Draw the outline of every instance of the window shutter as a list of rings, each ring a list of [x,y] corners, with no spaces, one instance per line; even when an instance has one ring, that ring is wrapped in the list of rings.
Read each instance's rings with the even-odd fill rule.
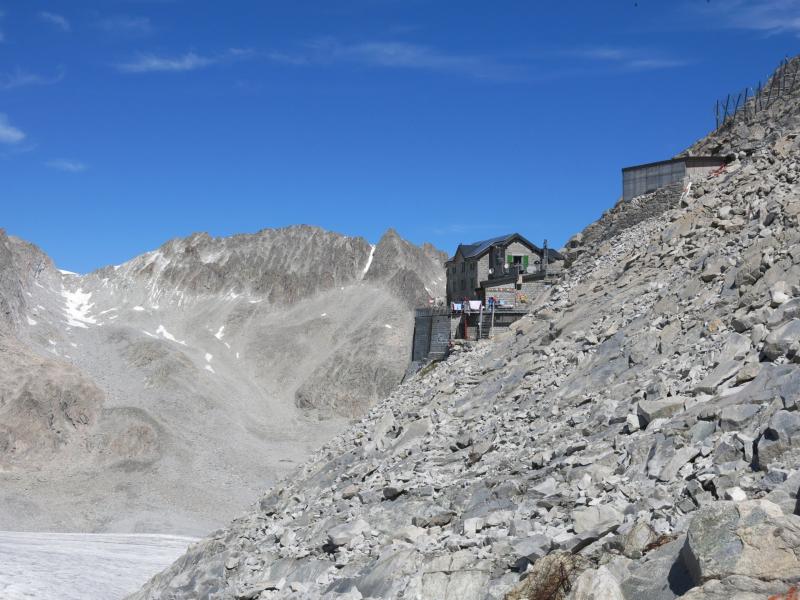
[[[529,259],[528,255],[524,255],[523,258],[523,266],[526,270],[528,267],[529,263]]]
[[[506,259],[506,263],[510,265],[513,264],[513,256],[511,255],[507,255]]]

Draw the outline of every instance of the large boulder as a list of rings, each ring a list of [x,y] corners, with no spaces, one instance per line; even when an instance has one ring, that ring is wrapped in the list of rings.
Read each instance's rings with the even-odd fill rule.
[[[328,537],[329,541],[332,546],[342,546],[347,544],[357,537],[368,531],[369,531],[369,524],[362,519],[358,519],[352,522],[339,525],[332,528],[328,531]]]
[[[573,529],[578,534],[596,531],[606,531],[620,524],[624,518],[624,514],[612,505],[605,505],[591,506],[587,508],[573,511],[572,515],[573,521]]]
[[[618,581],[607,567],[602,566],[597,569],[584,571],[577,579],[572,594],[571,600],[625,600]]]
[[[638,403],[637,408],[637,412],[643,422],[646,424],[657,418],[667,418],[683,410],[684,408],[684,398],[670,397],[659,400],[643,400]]]
[[[800,319],[793,319],[771,332],[764,341],[763,353],[769,360],[774,360],[784,355],[797,353],[796,352],[800,346]]]
[[[779,410],[771,418],[768,426],[759,440],[757,445],[758,453],[758,466],[763,469],[771,462],[775,460],[795,444],[800,444],[800,413],[783,410]]]
[[[791,584],[800,582],[800,516],[784,514],[778,505],[764,499],[739,502],[726,501],[713,503],[701,508],[690,525],[681,555],[685,565],[696,586],[708,586],[708,590],[719,589],[752,589],[757,593],[783,593]],[[698,590],[692,598],[704,598]]]

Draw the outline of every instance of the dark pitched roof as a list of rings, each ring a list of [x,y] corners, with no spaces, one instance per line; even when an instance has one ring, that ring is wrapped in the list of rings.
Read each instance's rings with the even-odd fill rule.
[[[457,249],[455,254],[461,253],[462,257],[467,258],[478,258],[488,251],[493,245],[500,244],[508,244],[515,240],[519,241],[531,248],[536,252],[541,253],[541,248],[517,233],[508,234],[469,244],[460,244]],[[548,248],[548,260],[563,260],[563,256],[555,250]],[[454,260],[455,255],[447,261]]]

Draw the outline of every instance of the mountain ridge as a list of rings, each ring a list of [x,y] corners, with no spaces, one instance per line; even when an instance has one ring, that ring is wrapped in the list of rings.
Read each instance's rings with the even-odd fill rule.
[[[33,529],[198,533],[223,521],[255,491],[251,478],[255,472],[269,482],[401,380],[406,368],[411,332],[411,307],[389,282],[396,271],[423,272],[433,293],[443,290],[442,254],[413,251],[406,241],[392,240],[407,253],[372,262],[386,269],[385,276],[364,279],[366,266],[377,249],[364,240],[304,225],[217,238],[201,233],[167,241],[158,248],[123,263],[80,275],[61,272],[36,246],[7,235],[0,236],[0,350],[7,359],[0,366],[3,394],[0,434],[0,500],[8,509],[0,519],[4,529]],[[420,287],[412,296],[429,293]],[[231,502],[227,490],[240,499]]]

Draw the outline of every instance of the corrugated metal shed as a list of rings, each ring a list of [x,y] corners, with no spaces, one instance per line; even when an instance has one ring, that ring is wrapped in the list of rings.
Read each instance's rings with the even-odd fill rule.
[[[725,164],[725,158],[714,156],[698,156],[696,157],[685,157],[627,167],[622,169],[623,185],[623,200],[628,201],[637,196],[649,193],[666,186],[683,180],[687,177],[693,178],[707,175],[709,171],[717,168]]]

